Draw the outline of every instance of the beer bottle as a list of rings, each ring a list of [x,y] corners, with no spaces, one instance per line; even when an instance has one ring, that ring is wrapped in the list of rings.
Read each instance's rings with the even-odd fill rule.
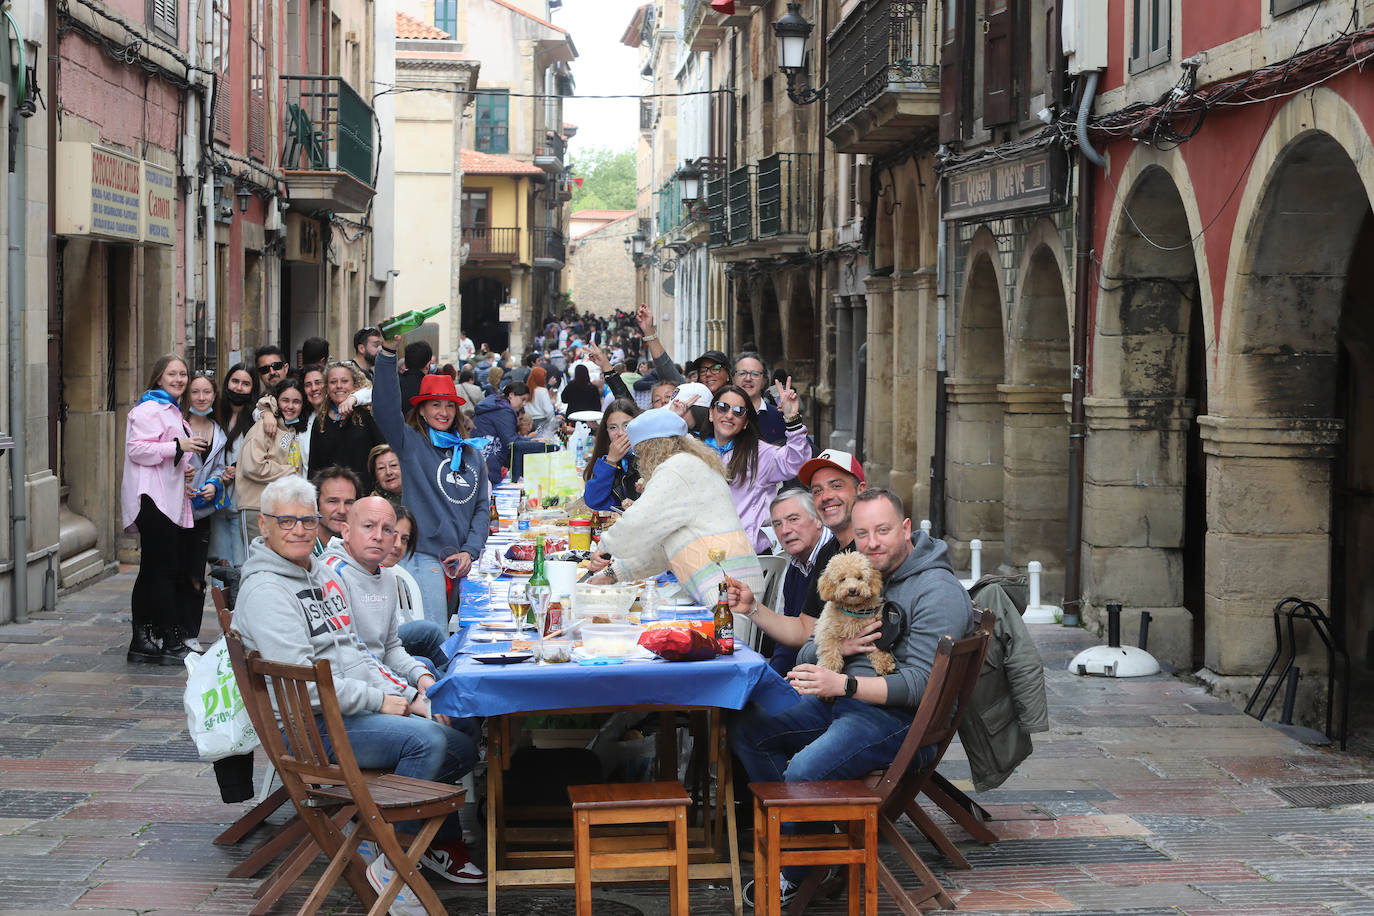
[[[723,579],[718,586],[718,598],[715,609],[714,620],[715,636],[722,655],[734,654],[734,625],[733,614],[729,605],[727,584]]]
[[[428,308],[412,310],[398,314],[382,322],[379,329],[384,337],[389,338],[408,333],[420,327],[431,317],[443,311],[447,307],[442,303]]]

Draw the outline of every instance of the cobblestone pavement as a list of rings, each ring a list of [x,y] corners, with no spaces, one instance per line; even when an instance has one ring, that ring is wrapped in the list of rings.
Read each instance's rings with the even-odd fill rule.
[[[1305,747],[1173,676],[1128,680],[1080,679],[1063,671],[1069,657],[1092,640],[1083,632],[1041,626],[1033,629],[1047,664],[1052,731],[1036,738],[1036,752],[1003,787],[978,797],[992,811],[1001,841],[991,846],[961,842],[973,869],[955,871],[929,846],[922,847],[961,909],[985,912],[1225,916],[1252,914],[1374,916],[1374,804],[1327,808],[1294,806],[1284,789],[1352,785],[1351,796],[1374,789],[1374,766],[1368,758]],[[0,913],[245,913],[255,883],[225,877],[251,846],[219,847],[210,840],[245,807],[221,804],[210,765],[200,763],[186,733],[181,701],[183,669],[126,665],[130,570],[63,599],[57,612],[0,631]],[[596,891],[597,914],[666,914],[665,888],[634,886]],[[534,890],[502,894],[500,913],[573,913],[571,892]],[[691,901],[697,913],[728,913],[729,889],[696,884]],[[453,914],[484,912],[484,890],[439,888]],[[941,770],[958,782],[969,774],[956,745]],[[352,894],[340,892],[324,912],[362,913]],[[818,902],[811,912],[843,913],[843,898]],[[291,912],[306,895],[304,886],[275,912]],[[885,897],[880,911],[897,912]]]

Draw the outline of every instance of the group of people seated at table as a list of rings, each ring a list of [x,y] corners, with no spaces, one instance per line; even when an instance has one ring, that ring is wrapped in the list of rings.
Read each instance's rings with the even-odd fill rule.
[[[778,716],[748,706],[733,721],[730,740],[751,781],[855,779],[890,761],[912,723],[942,636],[963,637],[970,629],[972,607],[946,556],[945,544],[913,529],[899,498],[889,490],[864,487],[864,470],[850,454],[828,450],[795,469],[802,486],[764,500],[765,513],[789,559],[780,608],[762,606],[763,577],[755,540],[741,519],[727,461],[712,443],[690,436],[682,410],[665,407],[640,412],[623,424],[626,454],[633,454],[643,487],[602,538],[592,583],[630,581],[670,570],[697,602],[712,601],[724,581],[733,613],[751,620],[774,644],[771,662],[798,692],[797,704]],[[396,510],[383,497],[356,498],[335,474],[320,487],[293,476],[273,482],[261,494],[258,537],[249,548],[234,621],[247,646],[270,660],[302,664],[330,660],[347,733],[361,766],[429,780],[456,781],[475,766],[479,723],[431,714],[425,695],[436,675],[417,655],[438,653],[443,634],[429,605],[447,603],[441,591],[419,584],[427,626],[404,625],[396,572],[385,564],[398,551]],[[433,532],[445,528],[445,513],[462,512],[463,544],[469,563],[486,541],[476,521],[485,517],[490,498],[480,458],[460,436],[447,432],[452,420],[446,405],[421,402],[407,425],[388,434],[405,467],[407,481],[426,481],[426,489],[407,483],[403,500],[421,519],[410,531],[433,558],[446,556]],[[821,610],[816,580],[830,558],[843,551],[859,551],[876,567],[901,620],[889,645],[897,671],[879,676],[868,658],[881,634],[877,621],[844,642],[844,671],[819,667],[813,633]],[[483,883],[487,877],[469,857],[456,816],[451,817],[421,861],[455,884]],[[396,874],[379,855],[368,866],[368,879],[379,892]],[[415,896],[403,888],[391,913],[423,912]],[[384,414],[399,414],[390,383],[376,395]],[[789,869],[780,884],[788,900],[802,877]],[[725,549],[724,561],[709,559],[715,548]]]

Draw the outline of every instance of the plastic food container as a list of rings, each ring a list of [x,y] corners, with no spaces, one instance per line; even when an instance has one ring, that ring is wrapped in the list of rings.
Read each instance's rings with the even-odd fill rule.
[[[586,623],[581,626],[583,652],[590,656],[623,657],[632,653],[637,649],[639,638],[643,630],[640,626],[634,625]]]
[[[570,520],[569,548],[576,550],[590,550],[591,544],[591,520],[586,518],[574,518]]]
[[[613,585],[593,585],[578,582],[573,589],[573,618],[594,623],[624,622],[632,605],[638,596],[641,588],[640,583],[620,583]]]
[[[571,661],[573,646],[573,641],[569,639],[545,639],[541,647],[536,641],[534,648],[540,660],[546,663],[565,663]]]

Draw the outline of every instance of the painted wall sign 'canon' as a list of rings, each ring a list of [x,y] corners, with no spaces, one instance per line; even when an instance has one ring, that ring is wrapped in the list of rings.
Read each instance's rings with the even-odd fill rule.
[[[1062,149],[1048,149],[1020,159],[945,175],[945,221],[955,221],[988,215],[1064,206],[1067,159]]]

